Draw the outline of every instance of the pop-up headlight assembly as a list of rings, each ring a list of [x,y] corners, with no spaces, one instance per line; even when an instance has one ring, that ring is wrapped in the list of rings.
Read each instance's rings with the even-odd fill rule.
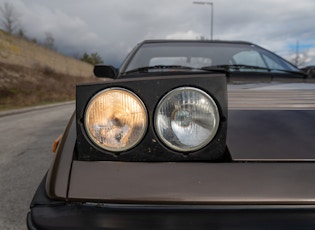
[[[202,74],[190,75],[170,76],[116,80],[107,82],[82,85],[77,86],[77,107],[76,111],[77,121],[77,154],[79,160],[143,161],[223,161],[229,157],[226,148],[227,110],[226,79],[224,75]]]

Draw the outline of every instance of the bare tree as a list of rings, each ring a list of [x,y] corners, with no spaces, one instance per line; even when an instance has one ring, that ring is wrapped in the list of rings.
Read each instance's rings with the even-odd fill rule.
[[[305,65],[310,58],[309,54],[306,52],[302,53],[297,54],[293,60],[293,63],[297,66],[299,67]]]
[[[3,27],[4,30],[11,34],[15,33],[18,29],[19,25],[19,16],[14,7],[11,3],[5,2],[3,6],[1,8],[0,6],[0,11],[1,15],[0,22]]]

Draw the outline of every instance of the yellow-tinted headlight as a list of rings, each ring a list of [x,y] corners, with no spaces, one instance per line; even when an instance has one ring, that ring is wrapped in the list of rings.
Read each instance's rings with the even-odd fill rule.
[[[140,142],[146,132],[148,119],[146,109],[142,101],[134,93],[122,88],[110,88],[100,92],[91,99],[86,109],[84,123],[86,131],[91,140],[97,145],[102,148],[109,151],[119,152],[127,150],[132,148]]]

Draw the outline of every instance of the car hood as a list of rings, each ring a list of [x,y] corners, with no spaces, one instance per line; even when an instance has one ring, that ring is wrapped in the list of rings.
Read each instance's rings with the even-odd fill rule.
[[[315,131],[315,122],[313,122],[315,115],[315,110],[229,110],[228,119],[227,145],[234,160],[285,160],[315,160],[315,147],[314,143]]]

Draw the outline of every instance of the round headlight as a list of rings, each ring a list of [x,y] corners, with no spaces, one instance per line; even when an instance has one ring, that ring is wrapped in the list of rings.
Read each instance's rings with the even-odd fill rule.
[[[100,92],[92,98],[88,104],[86,109],[84,123],[87,134],[94,143],[103,149],[116,152],[124,151],[130,149],[139,143],[145,134],[147,127],[147,111],[142,101],[134,93],[122,88],[110,88]]]
[[[199,89],[191,87],[181,87],[170,92],[161,99],[156,109],[155,116],[155,127],[157,134],[164,144],[173,150],[185,152],[199,150],[208,144],[215,137],[219,124],[219,112],[215,101],[205,92]]]

